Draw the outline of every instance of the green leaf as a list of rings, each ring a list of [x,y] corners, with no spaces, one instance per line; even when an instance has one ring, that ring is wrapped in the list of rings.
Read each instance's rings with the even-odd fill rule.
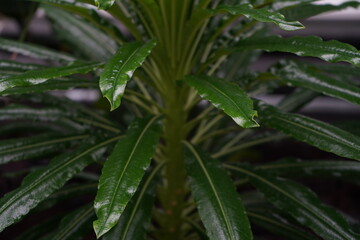
[[[60,188],[71,178],[93,161],[91,155],[101,148],[119,139],[118,137],[93,145],[90,138],[89,143],[74,151],[60,155],[52,160],[47,166],[36,170],[25,177],[20,187],[11,192],[4,195],[4,197],[0,199],[0,231],[19,220],[42,201],[55,191]]]
[[[80,140],[89,137],[88,135],[72,135],[47,134],[42,134],[44,135],[21,138],[11,139],[0,141],[0,165],[11,161],[15,161],[24,160],[46,155],[53,152],[60,150],[64,147],[68,145],[73,141]]]
[[[29,71],[19,75],[14,76],[4,79],[0,80],[0,93],[10,88],[14,87],[25,86],[29,86],[38,84],[43,83],[50,79],[60,77],[71,75],[76,73],[80,73],[84,74],[88,72],[101,65],[102,64],[96,63],[76,63],[69,66],[58,67],[54,67],[36,70]]]
[[[290,7],[282,10],[281,13],[286,16],[287,20],[298,20],[307,18],[318,15],[322,13],[333,11],[338,11],[349,7],[358,8],[360,5],[360,3],[355,1],[349,1],[338,5],[324,4],[317,4],[301,3],[295,6]]]
[[[259,126],[257,122],[253,118],[257,116],[257,112],[253,108],[253,103],[252,101],[241,88],[234,84],[221,79],[205,76],[188,76],[184,78],[188,84],[196,89],[199,93],[201,97],[208,100],[216,107],[223,110],[228,115],[239,125],[246,128],[257,127]]]
[[[47,81],[46,82],[35,85],[27,86],[16,87],[10,88],[6,90],[1,93],[2,96],[18,94],[40,93],[45,92],[56,90],[66,90],[76,88],[98,88],[98,83],[94,81],[85,80],[81,79],[51,79]]]
[[[211,158],[204,153],[195,148],[186,142],[185,160],[186,167],[189,178],[189,182],[192,194],[198,207],[199,213],[207,231],[210,240],[248,240],[253,239],[250,225],[243,206],[236,192],[232,181],[216,160]]]
[[[250,4],[241,4],[243,5],[230,6],[222,5],[210,11],[213,13],[221,13],[225,12],[229,13],[233,15],[244,15],[247,17],[252,18],[258,21],[263,22],[270,22],[275,24],[284,30],[288,31],[292,31],[301,29],[305,28],[300,22],[296,21],[290,22],[285,20],[285,17],[281,14],[277,12],[272,12],[265,8],[256,9]]]
[[[29,64],[21,63],[13,61],[5,60],[0,60],[0,72],[3,73],[9,72],[12,73],[17,73],[42,68],[45,66],[33,64]]]
[[[140,119],[134,121],[129,128],[126,137],[117,143],[113,151],[104,165],[100,179],[98,191],[94,205],[98,220],[94,221],[93,225],[98,238],[106,233],[115,226],[129,201],[135,193],[144,174],[149,165],[159,139],[161,132],[159,126],[156,122],[157,117],[152,118]]]
[[[141,240],[146,239],[146,234],[150,220],[154,201],[155,197],[154,195],[156,183],[154,180],[154,178],[161,168],[162,168],[163,164],[159,164],[155,169],[145,176],[143,180],[136,193],[126,207],[124,211],[119,220],[118,224],[102,237],[102,240]]]
[[[276,51],[293,53],[300,56],[308,56],[317,57],[326,61],[331,62],[336,62],[343,61],[348,62],[357,66],[360,66],[360,52],[356,48],[351,45],[333,40],[327,41],[323,41],[321,38],[313,36],[305,37],[294,37],[284,38],[280,36],[267,36],[269,37],[255,38],[250,38],[244,39],[239,41],[236,47],[229,50],[238,50],[236,51],[260,49],[271,52]]]
[[[360,88],[357,87],[346,82],[335,79],[328,76],[320,73],[312,68],[306,64],[301,63],[297,63],[293,61],[288,61],[284,60],[277,64],[276,68],[273,68],[273,73],[291,86],[293,85],[296,86],[308,88],[321,93],[346,100],[355,104],[360,104]]]
[[[62,53],[46,48],[36,45],[28,43],[24,43],[17,41],[7,39],[3,38],[0,38],[0,49],[15,53],[22,54],[22,55],[36,58],[43,59],[58,61],[63,62],[72,62],[76,60],[74,57],[64,53]]]
[[[286,219],[281,216],[277,214],[272,214],[268,212],[263,212],[248,210],[247,213],[250,219],[254,224],[266,229],[271,232],[288,240],[318,240],[318,238],[304,231],[290,223]]]
[[[289,180],[281,179],[268,176],[263,172],[253,170],[252,168],[243,166],[240,167],[236,166],[226,165],[227,168],[239,173],[248,177],[250,181],[258,190],[262,192],[271,203],[280,210],[290,215],[301,224],[312,229],[316,233],[323,238],[327,240],[357,240],[359,236],[351,231],[349,226],[345,219],[333,209],[323,204],[313,192],[304,186]]]
[[[135,70],[142,65],[146,58],[151,52],[151,50],[155,47],[156,43],[154,40],[152,40],[144,44],[140,42],[127,43],[123,45],[111,59],[106,64],[104,69],[100,76],[100,88],[103,95],[105,97],[108,99],[111,105],[111,110],[113,110],[120,106],[122,96],[125,90],[126,85],[127,81],[131,78]]]
[[[22,232],[19,236],[14,239],[17,240],[38,240],[45,236],[49,234],[51,229],[53,229],[57,227],[61,219],[61,216],[56,215],[58,216],[54,216],[49,219],[42,220],[41,222],[36,224],[35,226],[31,227],[24,232]]]
[[[97,28],[92,25],[86,21],[82,19],[56,7],[47,6],[46,4],[41,7],[44,8],[47,14],[51,19],[54,23],[55,29],[60,36],[60,38],[69,43],[73,49],[81,54],[84,58],[88,60],[90,59],[96,61],[105,61],[116,52],[117,47],[115,41],[108,36]]]
[[[115,0],[94,0],[96,5],[99,9],[105,10],[109,8],[114,4]]]
[[[89,204],[68,214],[63,218],[54,233],[45,238],[42,238],[42,240],[70,240],[77,239],[84,236],[87,232],[91,231],[91,223],[95,216],[92,204]]]
[[[261,121],[271,127],[283,132],[288,135],[296,139],[307,143],[324,151],[330,152],[343,157],[360,160],[360,138],[350,133],[329,124],[297,114],[285,113],[278,110],[274,107],[262,104],[258,109],[261,117]]]
[[[257,167],[258,169],[265,170],[270,173],[279,176],[292,177],[290,178],[297,177],[312,176],[324,178],[338,178],[342,180],[347,180],[352,181],[359,182],[360,178],[360,163],[356,161],[332,160],[313,160],[309,161],[291,160],[282,160],[269,164],[265,164]]]

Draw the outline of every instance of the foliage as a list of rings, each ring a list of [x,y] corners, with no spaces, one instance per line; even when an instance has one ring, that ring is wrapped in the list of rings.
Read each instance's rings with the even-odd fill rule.
[[[0,60],[0,93],[3,106],[0,110],[0,164],[7,166],[17,163],[28,163],[18,172],[7,172],[5,178],[24,176],[21,185],[0,198],[0,232],[12,225],[16,229],[19,221],[53,209],[61,203],[83,198],[79,207],[50,217],[44,222],[37,222],[17,239],[81,239],[88,235],[103,239],[173,239],[250,240],[261,236],[260,228],[270,236],[298,239],[355,240],[360,238],[358,231],[343,213],[322,202],[316,194],[296,178],[334,178],[359,184],[360,139],[356,131],[350,133],[347,126],[341,127],[302,115],[297,111],[322,94],[360,105],[360,91],[354,79],[359,73],[360,51],[351,45],[333,40],[325,41],[315,36],[283,37],[269,34],[269,26],[292,32],[304,28],[298,20],[325,12],[359,7],[359,2],[349,1],[340,5],[315,5],[315,1],[273,0],[232,1],[228,0],[94,0],[34,0],[46,13],[58,38],[66,44],[68,51],[64,52],[25,42],[0,38],[0,49],[12,53],[45,60],[45,65],[23,63],[12,60]],[[334,159],[296,161],[291,159],[276,161],[265,155],[261,163],[248,155],[255,146],[288,138],[292,138],[329,153]],[[99,92],[107,99],[87,107],[64,97],[55,97],[51,91],[81,88]],[[261,51],[290,53],[289,58],[281,60],[264,72],[251,72],[250,65],[260,57]],[[271,93],[286,85],[296,90],[289,94],[276,106],[271,106],[255,98],[261,93]],[[294,55],[317,58],[330,63],[316,65]],[[340,66],[335,62],[348,62]],[[115,26],[120,22],[123,27]]]

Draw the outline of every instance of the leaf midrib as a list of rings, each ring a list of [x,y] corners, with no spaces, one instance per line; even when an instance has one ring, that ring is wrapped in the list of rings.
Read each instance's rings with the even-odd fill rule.
[[[215,196],[218,204],[220,208],[221,214],[222,214],[225,221],[226,227],[229,233],[232,240],[234,240],[236,239],[233,232],[232,227],[231,229],[229,221],[226,216],[225,211],[221,203],[220,198],[212,181],[210,176],[206,170],[206,168],[203,163],[198,153],[197,152],[190,144],[186,143],[185,143],[186,145],[191,151],[194,155],[203,171],[206,177]]]
[[[139,137],[135,143],[133,148],[130,154],[122,172],[116,184],[115,190],[113,192],[112,199],[111,197],[110,205],[107,211],[106,212],[106,221],[102,224],[99,232],[102,232],[106,224],[112,208],[113,208],[114,202],[114,200],[117,194],[119,186],[126,171],[128,166],[130,163],[133,156],[135,152],[138,147],[138,145],[142,139],[145,133],[156,119],[157,119],[157,116],[155,116],[148,122],[142,131]]]
[[[118,136],[103,142],[91,148],[86,150],[79,155],[75,157],[59,167],[58,167],[48,175],[46,175],[42,178],[39,178],[31,184],[24,190],[26,191],[21,191],[9,199],[0,209],[0,215],[5,210],[12,204],[11,202],[15,202],[20,196],[25,194],[30,191],[43,181],[48,178],[55,174],[78,159],[91,152],[98,148],[99,148],[110,143],[111,142],[115,141],[122,137],[123,136]],[[9,200],[14,199],[13,201]]]
[[[344,237],[343,232],[339,232],[338,230],[333,228],[333,225],[329,224],[327,220],[329,220],[323,218],[317,214],[313,212],[311,208],[309,208],[300,201],[299,201],[291,195],[284,191],[280,188],[268,181],[260,176],[259,176],[252,172],[246,170],[242,168],[229,165],[226,164],[225,166],[231,169],[238,170],[239,172],[243,172],[246,174],[251,176],[268,185],[271,187],[284,195],[300,205],[305,209],[313,214],[313,216],[320,220],[325,225],[329,226],[328,230],[329,229],[333,229],[333,232],[337,232],[339,235]],[[347,237],[346,235],[344,239],[347,239],[348,235]]]

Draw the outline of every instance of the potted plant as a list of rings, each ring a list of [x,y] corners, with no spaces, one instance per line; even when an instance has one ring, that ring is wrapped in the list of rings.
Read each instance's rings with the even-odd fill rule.
[[[19,235],[18,239],[81,239],[94,233],[100,239],[204,239],[249,240],[262,236],[258,229],[264,229],[274,236],[290,239],[360,239],[359,235],[343,214],[325,204],[306,186],[291,179],[301,176],[340,177],[341,180],[359,178],[360,144],[359,137],[334,125],[295,113],[322,93],[356,104],[360,103],[359,89],[352,79],[359,74],[360,52],[351,45],[335,41],[325,41],[318,37],[284,37],[269,34],[268,29],[271,24],[289,32],[305,28],[298,20],[324,12],[359,6],[359,2],[349,1],[339,5],[317,5],[311,1],[291,1],[171,0],[81,0],[77,1],[55,0],[36,0],[48,16],[58,37],[67,44],[67,51],[60,51],[29,43],[1,38],[0,45],[1,50],[45,60],[45,65],[28,64],[7,60],[0,60],[0,84],[3,106],[0,110],[0,132],[4,139],[0,143],[0,163],[7,165],[17,161],[26,162],[20,174],[26,174],[20,185],[0,198],[0,231],[20,221],[27,215],[31,217],[69,200],[82,199],[81,203],[74,203],[78,208],[52,214]],[[259,145],[290,138],[295,139],[340,157],[335,160],[301,161],[291,160],[252,162],[246,150]],[[264,72],[251,72],[248,67],[260,56],[261,51],[273,52],[277,51],[322,59],[329,64],[314,64],[290,57],[279,61]],[[47,92],[73,88],[98,89],[110,104],[100,101],[90,107],[62,97],[56,97]],[[259,94],[272,92],[285,84],[295,88],[275,107],[256,99]],[[347,65],[337,65],[333,62],[347,62]]]

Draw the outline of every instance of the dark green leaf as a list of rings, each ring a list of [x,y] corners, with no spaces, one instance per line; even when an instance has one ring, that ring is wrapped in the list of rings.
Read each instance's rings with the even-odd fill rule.
[[[38,240],[46,236],[50,233],[51,229],[53,229],[57,227],[61,219],[61,216],[54,216],[49,219],[42,220],[41,222],[25,231],[14,240]]]
[[[154,200],[155,184],[154,178],[158,172],[162,167],[162,165],[158,165],[154,170],[145,176],[135,195],[128,204],[125,209],[119,220],[118,224],[102,237],[102,240],[141,240],[146,239],[146,234],[150,220]]]
[[[114,4],[115,0],[94,0],[96,5],[97,5],[99,9],[101,9],[105,10],[109,8]]]
[[[189,177],[189,182],[192,194],[198,207],[199,213],[202,220],[208,233],[210,240],[248,240],[253,239],[250,225],[243,206],[236,192],[232,181],[216,160],[209,157],[186,142],[186,149],[185,156],[186,167]]]
[[[73,136],[69,135],[68,136],[62,135],[48,134],[44,134],[44,135],[13,139],[6,140],[0,141],[0,165],[12,161],[16,161],[34,158],[35,157],[43,156],[47,154],[61,150],[65,146],[69,145],[70,142],[83,139],[89,137],[88,135],[77,135]]]
[[[299,22],[297,21],[290,22],[285,20],[285,17],[281,14],[276,12],[272,12],[265,8],[256,9],[255,10],[251,4],[241,4],[243,5],[230,6],[222,5],[220,6],[215,9],[211,10],[212,13],[218,13],[227,12],[233,15],[244,15],[247,17],[252,18],[258,21],[263,22],[271,22],[277,25],[282,29],[288,31],[292,31],[302,29],[305,27]]]
[[[60,38],[69,43],[75,51],[80,53],[85,59],[89,59],[97,61],[104,61],[114,54],[117,48],[115,41],[108,36],[97,28],[92,25],[84,20],[77,17],[67,12],[62,10],[57,7],[53,7],[45,5],[43,7],[48,15],[55,23],[54,25],[60,34]]]
[[[256,212],[249,210],[247,213],[250,219],[254,224],[266,229],[270,232],[282,237],[287,240],[318,240],[318,238],[304,231],[290,223],[284,218],[276,214],[272,214],[268,212]]]
[[[30,86],[14,87],[6,90],[1,93],[2,96],[18,94],[40,93],[49,91],[58,90],[66,90],[80,87],[81,88],[98,88],[98,83],[94,81],[85,80],[81,79],[65,79],[67,80],[59,79],[52,79],[40,84]]]
[[[69,55],[62,53],[46,48],[32,44],[28,43],[24,43],[17,41],[7,39],[3,38],[0,38],[0,49],[20,54],[27,56],[41,59],[45,59],[58,61],[65,62],[72,62],[76,60],[75,58]]]
[[[21,63],[13,61],[5,60],[0,60],[0,72],[6,72],[17,73],[37,69],[45,67],[41,65],[32,64],[29,64]]]
[[[258,168],[279,176],[293,177],[314,176],[318,177],[337,178],[344,180],[359,182],[360,178],[360,163],[356,161],[332,160],[313,160],[309,161],[289,160],[284,160],[268,164],[259,166]]]
[[[72,240],[77,239],[84,236],[85,234],[91,230],[91,223],[95,216],[94,210],[92,204],[89,204],[66,215],[61,221],[58,227],[52,235],[42,239],[51,240]]]
[[[77,73],[86,73],[92,70],[100,65],[99,63],[76,63],[70,66],[58,67],[54,67],[43,69],[29,71],[19,75],[14,76],[4,79],[0,80],[0,93],[10,88],[14,87],[29,86],[43,83],[50,79],[65,76],[71,75]]]
[[[360,5],[360,3],[355,1],[349,1],[338,5],[324,4],[315,4],[303,3],[285,9],[280,12],[284,15],[285,15],[288,20],[299,20],[318,15],[322,13],[333,11],[338,11],[349,7],[358,8]]]
[[[198,91],[202,98],[209,100],[212,104],[218,108],[223,110],[228,115],[239,125],[246,128],[255,127],[259,127],[258,123],[254,119],[254,117],[257,116],[257,112],[253,108],[253,103],[252,101],[241,88],[234,84],[223,80],[205,76],[188,76],[184,79],[189,85],[193,87]]]
[[[304,186],[289,180],[275,178],[266,175],[264,172],[256,171],[249,167],[241,166],[242,167],[226,165],[226,167],[232,170],[248,177],[250,181],[258,190],[262,192],[271,203],[280,210],[290,215],[301,224],[312,229],[316,233],[323,238],[327,240],[357,240],[359,236],[350,230],[349,226],[345,219],[333,209],[323,204],[313,192]]]
[[[48,197],[52,193],[63,186],[67,181],[78,173],[85,167],[93,161],[91,155],[101,148],[119,139],[119,137],[111,139],[95,145],[91,143],[91,139],[89,139],[89,143],[74,151],[60,155],[52,160],[49,165],[36,170],[25,177],[20,187],[9,193],[5,194],[3,198],[0,199],[0,231],[19,220],[42,201]]]
[[[360,52],[356,48],[351,45],[333,40],[329,41],[323,41],[321,38],[313,36],[305,37],[294,37],[284,38],[280,36],[267,36],[269,37],[257,38],[249,38],[242,40],[240,40],[235,48],[229,50],[250,50],[259,49],[271,52],[274,51],[287,52],[296,54],[300,56],[308,56],[317,57],[329,62],[336,62],[343,61],[348,62],[357,66],[360,66]]]
[[[99,182],[99,188],[94,205],[98,219],[93,223],[96,234],[98,238],[106,233],[115,226],[129,201],[135,193],[144,174],[149,165],[159,139],[161,131],[156,121],[157,117],[149,118],[139,120],[135,120],[128,130],[126,137],[118,142],[105,164]]]
[[[104,97],[108,99],[111,105],[111,110],[113,110],[120,106],[122,96],[125,90],[126,85],[127,81],[131,78],[135,70],[142,65],[146,58],[151,52],[151,50],[155,47],[156,43],[154,40],[152,40],[144,44],[140,42],[127,43],[123,45],[111,59],[107,63],[100,77],[100,88]]]
[[[343,99],[356,104],[360,104],[360,88],[357,87],[346,82],[335,79],[328,76],[320,73],[314,70],[307,65],[294,62],[295,61],[281,61],[276,68],[273,68],[273,73],[290,85],[308,88],[321,93],[331,96]]]
[[[261,117],[261,121],[271,127],[283,132],[288,135],[294,137],[294,138],[307,143],[325,151],[331,152],[340,156],[358,160],[360,160],[360,138],[336,127],[326,123],[297,114],[285,113],[278,110],[274,107],[263,104],[258,109]]]

